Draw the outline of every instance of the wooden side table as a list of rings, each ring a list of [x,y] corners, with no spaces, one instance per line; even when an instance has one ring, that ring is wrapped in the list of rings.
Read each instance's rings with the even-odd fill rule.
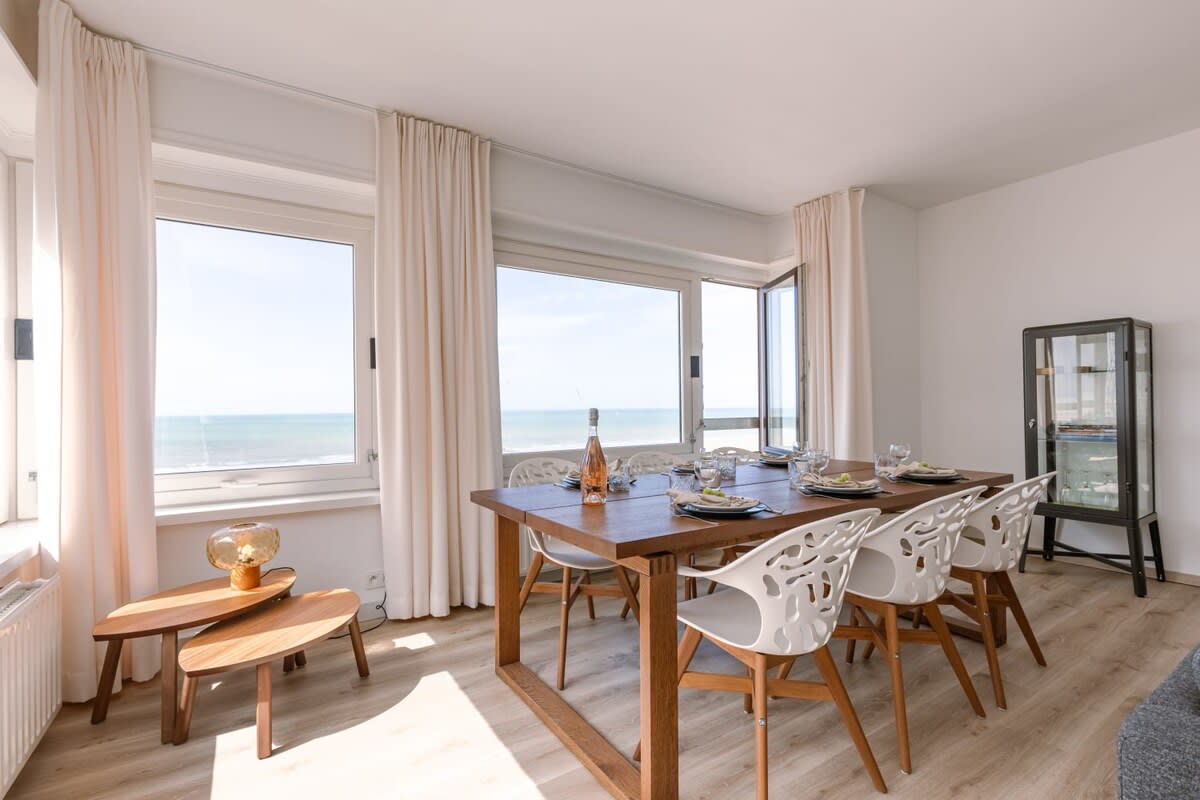
[[[268,757],[272,751],[271,662],[296,653],[348,625],[359,677],[369,677],[369,670],[357,618],[360,601],[355,593],[346,589],[334,589],[289,597],[254,613],[214,625],[193,637],[179,652],[179,664],[184,673],[181,706],[177,721],[175,744],[187,741],[199,677],[255,666],[257,673],[257,752],[260,759]]]
[[[297,576],[292,569],[276,569],[265,575],[260,586],[250,590],[233,590],[227,577],[194,583],[158,593],[120,607],[95,624],[93,640],[109,642],[93,707],[92,724],[105,721],[124,640],[162,634],[161,703],[161,740],[163,744],[173,741],[177,706],[177,655],[179,631],[236,617],[289,594]]]

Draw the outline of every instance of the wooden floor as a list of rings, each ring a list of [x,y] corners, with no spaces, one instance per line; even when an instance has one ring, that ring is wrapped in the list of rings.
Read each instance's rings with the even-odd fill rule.
[[[456,612],[449,619],[387,624],[367,635],[371,678],[359,680],[348,639],[330,640],[310,650],[307,669],[275,676],[275,755],[260,762],[255,756],[253,670],[202,681],[189,741],[181,747],[159,745],[157,682],[129,686],[113,699],[107,723],[92,727],[87,706],[66,706],[13,788],[8,800],[42,799],[233,798],[602,798],[608,795],[493,673],[490,610]],[[989,716],[976,720],[938,648],[912,645],[904,654],[915,773],[905,776],[898,771],[887,667],[879,658],[844,666],[838,644],[839,666],[893,796],[926,800],[969,797],[1108,798],[1115,795],[1115,734],[1124,715],[1151,690],[1200,639],[1199,588],[1151,582],[1149,599],[1136,599],[1125,576],[1078,566],[1031,559],[1031,573],[1014,576],[1050,665],[1039,669],[1018,637],[1001,650],[1009,711],[995,710],[981,646],[961,639],[959,645]],[[637,737],[637,636],[634,622],[618,620],[619,600],[597,600],[598,621],[588,621],[582,602],[573,610],[566,696],[616,744],[631,751]],[[872,797],[873,791],[832,705],[779,699],[770,706],[772,795],[789,798]],[[680,696],[682,796],[693,798],[752,798],[754,785],[753,727],[739,696],[684,690]],[[524,658],[552,683],[559,600],[535,595],[524,614]],[[736,671],[729,657],[705,644],[696,666]],[[816,675],[812,664],[799,664],[793,675]]]

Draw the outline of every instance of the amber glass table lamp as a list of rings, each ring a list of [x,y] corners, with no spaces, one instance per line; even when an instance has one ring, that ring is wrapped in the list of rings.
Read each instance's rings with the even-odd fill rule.
[[[258,587],[261,582],[261,566],[276,555],[280,547],[279,530],[275,527],[261,522],[240,522],[218,530],[209,537],[206,548],[208,560],[216,568],[230,571],[230,581],[232,589],[247,590]]]

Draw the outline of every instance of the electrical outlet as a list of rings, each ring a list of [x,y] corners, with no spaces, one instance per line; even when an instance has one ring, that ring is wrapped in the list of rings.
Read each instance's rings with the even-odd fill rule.
[[[375,589],[381,589],[385,587],[385,576],[383,570],[369,572],[366,577],[366,589],[370,590]]]

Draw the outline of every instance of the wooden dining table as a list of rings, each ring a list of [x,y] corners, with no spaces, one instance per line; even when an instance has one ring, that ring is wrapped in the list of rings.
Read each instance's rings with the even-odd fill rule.
[[[678,797],[677,607],[677,562],[688,554],[756,540],[811,521],[867,507],[896,512],[951,493],[978,486],[994,487],[1013,482],[1012,474],[959,470],[964,479],[950,483],[883,482],[884,493],[857,500],[806,495],[790,488],[786,469],[756,464],[738,466],[736,480],[724,482],[722,489],[757,498],[780,514],[762,512],[745,519],[704,520],[674,515],[665,494],[668,483],[665,475],[642,475],[628,492],[610,492],[606,506],[582,506],[578,489],[568,490],[556,484],[472,491],[471,501],[496,513],[495,569],[496,596],[494,637],[496,672],[615,798],[673,800]],[[639,768],[521,660],[520,591],[520,528],[523,524],[620,564],[638,574],[641,756]],[[872,463],[834,460],[826,467],[825,474],[849,473],[855,480],[873,477]]]

